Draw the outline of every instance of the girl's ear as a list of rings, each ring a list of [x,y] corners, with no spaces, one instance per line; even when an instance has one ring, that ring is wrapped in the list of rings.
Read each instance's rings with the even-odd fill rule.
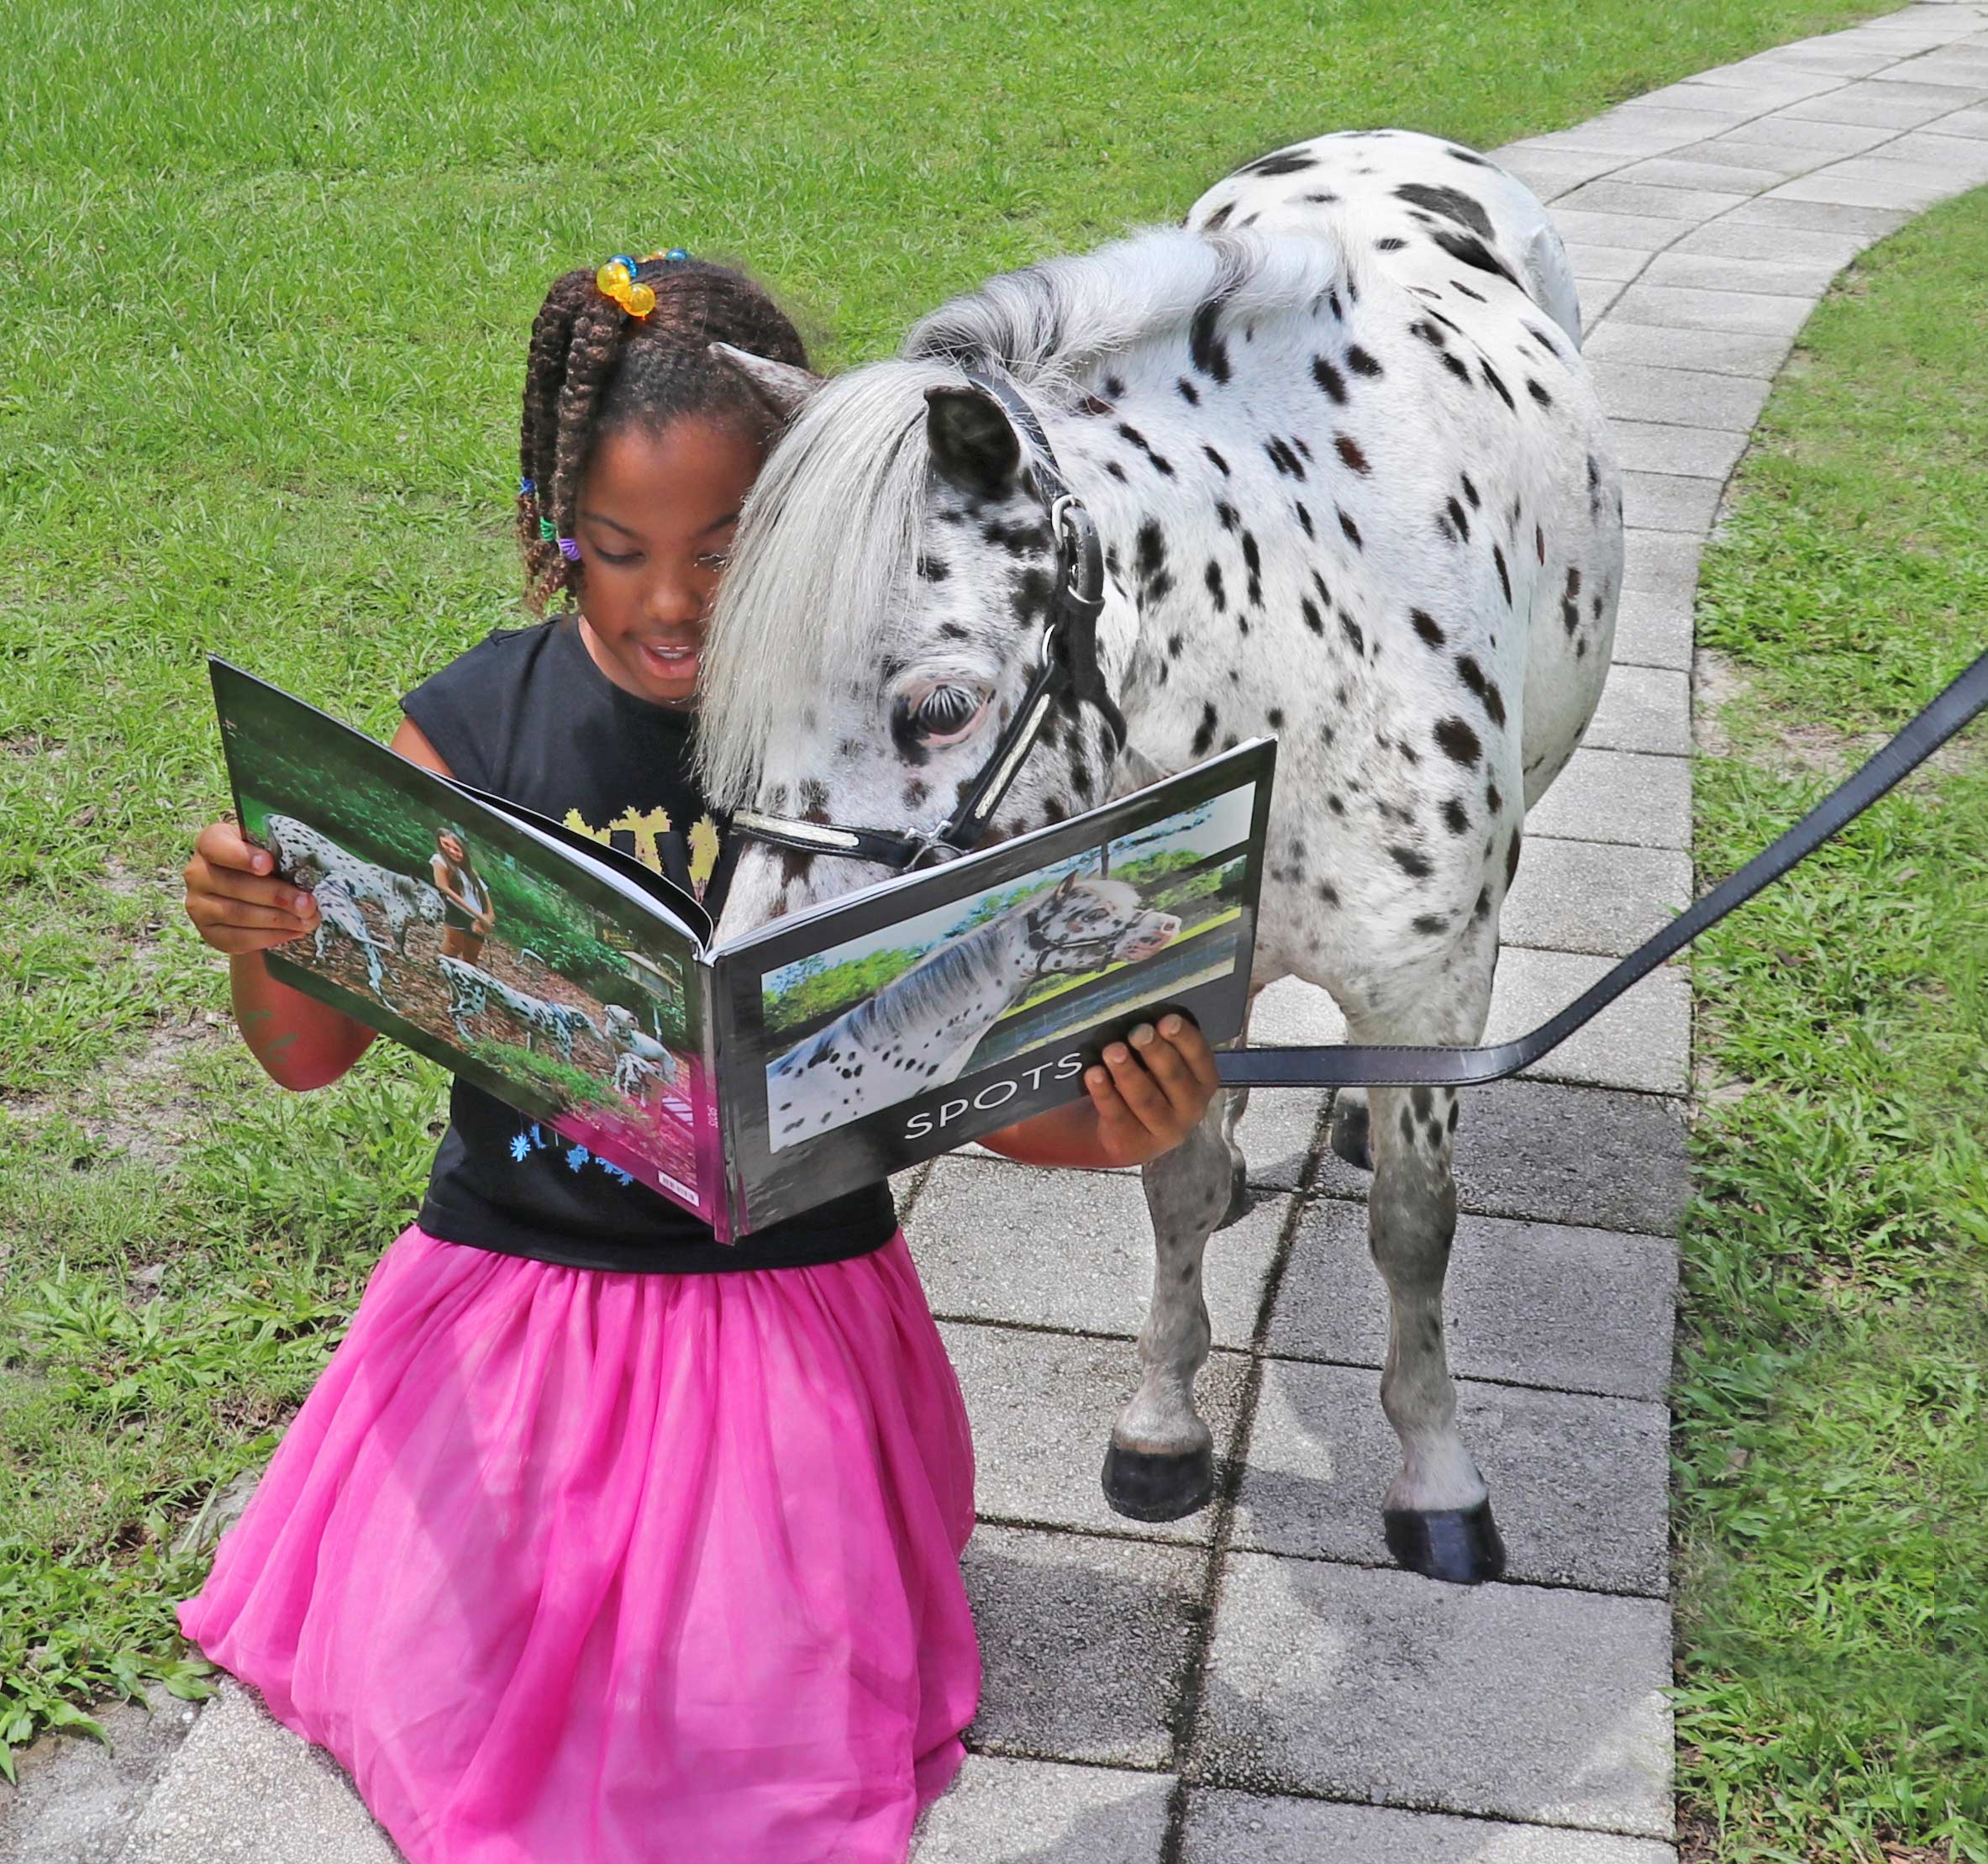
[[[1003,498],[1014,490],[1021,460],[1020,442],[1005,412],[983,389],[966,387],[934,387],[926,390],[928,439],[934,465],[944,477],[965,492],[991,498]]]
[[[781,422],[792,418],[823,384],[824,379],[805,370],[741,350],[720,341],[707,345],[708,354],[741,377],[770,412]]]

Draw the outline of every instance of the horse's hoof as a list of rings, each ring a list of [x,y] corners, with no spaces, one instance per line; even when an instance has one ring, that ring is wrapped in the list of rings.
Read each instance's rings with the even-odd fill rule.
[[[1123,1449],[1114,1442],[1107,1446],[1102,1469],[1102,1489],[1113,1512],[1136,1520],[1155,1522],[1178,1519],[1207,1506],[1214,1493],[1214,1466],[1212,1446],[1178,1456]]]
[[[1431,1510],[1384,1509],[1384,1532],[1389,1551],[1402,1566],[1431,1578],[1457,1584],[1475,1584],[1496,1580],[1505,1571],[1506,1554],[1488,1499],[1469,1509]]]
[[[1345,1162],[1366,1172],[1373,1169],[1370,1140],[1369,1108],[1365,1101],[1335,1097],[1331,1119],[1330,1140],[1332,1150]]]
[[[1243,1220],[1253,1207],[1249,1187],[1246,1165],[1239,1160],[1233,1167],[1229,1200],[1225,1212],[1215,1226],[1217,1232]]]

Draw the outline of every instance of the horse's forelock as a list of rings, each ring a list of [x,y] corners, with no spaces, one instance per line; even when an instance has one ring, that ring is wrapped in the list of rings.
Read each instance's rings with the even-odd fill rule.
[[[748,501],[713,612],[704,663],[698,738],[701,774],[708,798],[721,808],[751,803],[768,750],[781,736],[797,733],[804,703],[879,663],[884,630],[901,603],[914,560],[926,477],[925,388],[960,380],[958,371],[938,364],[881,361],[835,377],[813,398],[773,449]]]

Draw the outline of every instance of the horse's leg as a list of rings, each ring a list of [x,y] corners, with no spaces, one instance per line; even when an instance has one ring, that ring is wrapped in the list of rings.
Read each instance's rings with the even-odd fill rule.
[[[1223,1124],[1223,1135],[1229,1161],[1229,1196],[1227,1208],[1216,1228],[1223,1230],[1243,1219],[1251,1207],[1249,1195],[1247,1162],[1236,1134],[1249,1104],[1250,1090],[1246,1087],[1225,1089],[1226,1110]],[[1252,987],[1244,1010],[1242,1027],[1231,1046],[1246,1046],[1251,1015],[1263,985]]]
[[[1104,1461],[1102,1477],[1106,1498],[1116,1513],[1149,1522],[1176,1519],[1205,1506],[1213,1494],[1212,1434],[1194,1409],[1194,1384],[1208,1352],[1211,1334],[1202,1283],[1204,1246],[1231,1200],[1232,1148],[1225,1135],[1223,1096],[1218,1095],[1201,1122],[1181,1145],[1142,1168],[1142,1177],[1156,1246],[1154,1293],[1137,1345],[1142,1369],[1139,1386],[1116,1422]]]
[[[1369,1090],[1364,1087],[1349,1086],[1338,1088],[1334,1094],[1330,1127],[1330,1142],[1333,1151],[1344,1161],[1366,1172],[1374,1169],[1370,1140]]]
[[[1382,1406],[1402,1445],[1404,1465],[1385,1495],[1383,1520],[1388,1549],[1402,1565],[1432,1577],[1465,1584],[1495,1579],[1503,1572],[1504,1553],[1491,1514],[1487,1487],[1454,1424],[1455,1396],[1445,1356],[1442,1295],[1457,1215],[1451,1168],[1457,1090],[1373,1087],[1368,1090],[1375,1177],[1368,1198],[1370,1249],[1391,1295],[1389,1341],[1381,1388]],[[1349,1031],[1352,1041],[1469,1045],[1479,1042],[1486,1019],[1496,956],[1496,922],[1478,921],[1474,941],[1451,952],[1447,971],[1431,966],[1419,979],[1400,979],[1396,1000],[1412,1007],[1397,1014],[1364,1020]]]

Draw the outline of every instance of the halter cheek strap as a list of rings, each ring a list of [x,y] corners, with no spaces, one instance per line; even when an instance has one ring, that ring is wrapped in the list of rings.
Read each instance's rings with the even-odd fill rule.
[[[907,872],[955,858],[980,845],[1058,702],[1065,694],[1099,709],[1118,751],[1125,745],[1126,723],[1105,682],[1097,654],[1097,624],[1103,604],[1103,559],[1095,524],[1060,473],[1046,436],[1028,403],[1004,380],[970,368],[967,379],[997,401],[1033,452],[1028,468],[1032,489],[1045,508],[1057,550],[1057,571],[1038,668],[1000,737],[946,822],[932,835],[808,821],[744,808],[732,814],[732,827],[741,835],[797,852],[840,854]]]

